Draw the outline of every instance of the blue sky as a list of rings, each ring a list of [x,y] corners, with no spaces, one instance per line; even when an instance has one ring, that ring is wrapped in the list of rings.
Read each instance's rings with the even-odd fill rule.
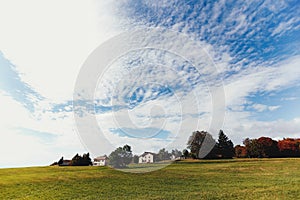
[[[129,52],[121,58],[116,58],[98,84],[93,100],[79,102],[84,106],[89,106],[89,111],[95,114],[100,128],[112,149],[125,143],[132,145],[135,152],[152,151],[165,147],[184,148],[188,137],[194,129],[209,130],[210,122],[213,111],[212,90],[206,86],[215,84],[214,80],[222,80],[225,95],[224,99],[226,112],[222,128],[236,144],[240,144],[245,137],[269,136],[278,139],[285,137],[300,137],[300,82],[300,4],[297,0],[279,1],[232,1],[228,0],[210,1],[182,0],[166,1],[126,0],[121,2],[115,1],[99,2],[91,0],[86,2],[74,1],[48,1],[43,3],[31,0],[16,7],[13,2],[7,1],[0,2],[0,24],[2,28],[0,36],[0,108],[1,119],[0,130],[2,135],[0,150],[5,156],[9,151],[12,155],[0,161],[0,167],[39,165],[47,165],[61,156],[72,157],[76,152],[83,153],[91,149],[82,142],[83,133],[77,133],[73,115],[73,90],[80,68],[91,52],[102,43],[125,31],[148,28],[162,28],[183,34],[192,40],[198,42],[213,61],[218,71],[210,74],[212,67],[204,62],[202,71],[197,70],[190,61],[170,52],[157,49],[146,49]],[[99,147],[99,151],[91,152],[93,156],[110,152],[101,148],[101,141],[95,142]],[[183,43],[175,42],[191,52],[195,51]],[[11,158],[23,156],[27,161],[17,161]],[[154,132],[158,134],[151,138],[144,138]]]

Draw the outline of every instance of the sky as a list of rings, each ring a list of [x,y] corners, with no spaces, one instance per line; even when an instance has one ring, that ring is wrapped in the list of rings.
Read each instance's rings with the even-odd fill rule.
[[[221,128],[235,144],[241,144],[243,139],[264,136],[280,139],[288,137],[300,138],[300,17],[300,4],[297,0],[279,1],[233,1],[229,0],[209,1],[124,0],[120,1],[109,0],[104,2],[92,0],[39,1],[35,0],[22,1],[12,0],[0,1],[0,132],[1,136],[0,145],[1,158],[0,167],[15,167],[48,165],[62,157],[71,158],[77,153],[90,152],[93,157],[109,153],[118,146],[131,145],[134,153],[140,154],[146,151],[157,151],[162,148],[173,148],[184,149],[188,138],[194,130],[207,130],[216,138]],[[77,83],[82,74],[83,67],[91,57],[97,48],[102,48],[100,56],[103,60],[122,51],[122,46],[133,41],[139,41],[138,47],[116,57],[96,75],[97,84],[92,92],[93,99],[74,99]],[[87,124],[81,123],[86,115],[95,117],[98,126],[94,129]],[[147,30],[140,39],[135,30]],[[119,42],[120,34],[130,39]],[[85,109],[88,113],[83,114],[77,110]],[[84,79],[84,84],[90,81],[89,77]],[[151,30],[166,30],[166,32],[156,32]]]

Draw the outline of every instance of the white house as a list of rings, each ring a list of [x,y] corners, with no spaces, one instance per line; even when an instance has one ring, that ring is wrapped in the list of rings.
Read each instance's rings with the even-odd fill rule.
[[[176,156],[175,155],[171,155],[170,158],[171,160],[175,160],[176,158]]]
[[[154,161],[154,155],[156,154],[149,152],[144,152],[143,154],[139,156],[139,163],[153,163]]]
[[[105,154],[104,156],[100,156],[95,158],[94,159],[93,165],[96,166],[106,166],[107,164],[108,158]]]

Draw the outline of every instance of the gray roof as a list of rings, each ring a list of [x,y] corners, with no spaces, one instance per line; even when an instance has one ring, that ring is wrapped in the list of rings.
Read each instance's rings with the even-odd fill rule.
[[[94,161],[105,160],[109,159],[108,158],[105,154],[104,156],[99,156],[95,158],[94,157]]]
[[[149,152],[145,152],[139,156],[142,157],[148,154],[152,154],[154,157],[155,153]]]

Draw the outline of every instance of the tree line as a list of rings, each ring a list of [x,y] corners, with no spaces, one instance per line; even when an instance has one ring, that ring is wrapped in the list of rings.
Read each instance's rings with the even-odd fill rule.
[[[183,156],[187,157],[190,157],[195,159],[204,158],[211,158],[209,159],[217,158],[221,158],[219,159],[226,158],[233,158],[235,154],[235,151],[233,143],[225,134],[221,129],[219,132],[218,141],[215,141],[212,136],[212,135],[205,131],[197,131],[193,132],[191,136],[189,138],[187,144],[187,148],[191,151],[185,150],[184,149],[185,155]],[[201,149],[202,148],[212,148],[210,149],[212,150],[208,149],[208,154],[203,155],[202,156],[200,151]],[[206,145],[207,147],[203,146]]]
[[[252,139],[246,138],[243,142],[244,146],[239,145],[235,146],[235,151],[236,157],[242,158],[241,157],[259,158],[292,157],[300,157],[300,139],[288,138],[284,138],[281,140],[276,141],[271,138],[267,137],[261,137],[257,139]]]
[[[288,157],[300,157],[300,139],[286,138],[277,141],[269,137],[263,137],[252,139],[247,138],[243,141],[243,145],[238,145],[234,146],[233,142],[228,137],[221,129],[218,135],[218,139],[216,142],[211,134],[206,131],[194,131],[187,141],[187,148],[182,151],[175,149],[171,150],[170,152],[164,148],[159,150],[158,153],[154,153],[154,162],[158,162],[166,160],[171,160],[171,158],[186,158],[201,159],[199,158],[208,159],[228,159],[236,157],[239,158],[265,158]],[[122,147],[119,147],[109,154],[109,164],[116,168],[124,168],[131,163],[139,163],[139,155],[133,155],[131,147],[127,144]],[[92,162],[89,153],[81,155],[77,154],[70,160],[64,160],[63,157],[57,162],[56,162],[51,165],[68,166],[87,166],[92,165]],[[201,155],[201,149],[205,149],[206,147],[208,151]]]
[[[221,129],[219,132],[217,141],[215,141],[212,135],[206,131],[194,131],[187,141],[187,148],[182,151],[175,149],[171,150],[170,152],[164,148],[160,149],[157,153],[154,154],[154,162],[158,162],[166,160],[171,160],[171,157],[179,158],[208,159],[230,159],[235,157],[240,158],[264,158],[287,157],[300,157],[300,139],[285,138],[282,140],[277,141],[267,137],[261,137],[257,139],[252,139],[246,138],[243,142],[244,145],[238,145],[234,146],[233,142],[228,137]],[[131,147],[127,144],[122,147],[119,147],[109,154],[109,164],[116,168],[124,168],[131,163],[139,163],[139,155],[133,155]],[[87,155],[84,154],[82,158],[76,154],[72,160],[72,165],[87,165],[91,164],[88,153]],[[208,153],[203,156],[202,157],[200,151],[203,147],[205,150],[207,143],[209,147]]]
[[[56,166],[54,165],[63,166],[90,166],[92,165],[92,161],[89,153],[83,154],[82,156],[77,153],[71,160],[66,160],[62,157],[60,158],[58,162],[55,162],[50,165],[52,166]]]
[[[185,154],[189,157],[194,158],[220,158],[218,159],[227,158],[231,158],[235,157],[240,158],[257,158],[296,157],[300,157],[300,139],[289,138],[285,138],[277,141],[269,137],[263,137],[251,139],[247,138],[243,141],[243,145],[238,145],[234,146],[232,142],[225,134],[221,129],[219,133],[218,141],[215,141],[212,136],[212,135],[205,131],[197,131],[193,132],[188,141],[187,148],[191,151]],[[211,143],[215,142],[215,144],[211,150],[206,156],[202,157],[199,156],[200,150],[204,142],[204,138],[207,143]]]
[[[115,168],[125,168],[128,164],[132,163],[136,163],[136,165],[139,161],[139,156],[137,155],[133,155],[131,148],[132,147],[126,144],[122,147],[118,147],[117,149],[110,153],[109,157],[109,164]],[[154,154],[154,162],[158,162],[166,160],[171,160],[172,156],[176,157],[174,158],[182,156],[182,152],[176,149],[171,150],[170,152],[164,148],[163,148],[158,151],[159,152]]]

